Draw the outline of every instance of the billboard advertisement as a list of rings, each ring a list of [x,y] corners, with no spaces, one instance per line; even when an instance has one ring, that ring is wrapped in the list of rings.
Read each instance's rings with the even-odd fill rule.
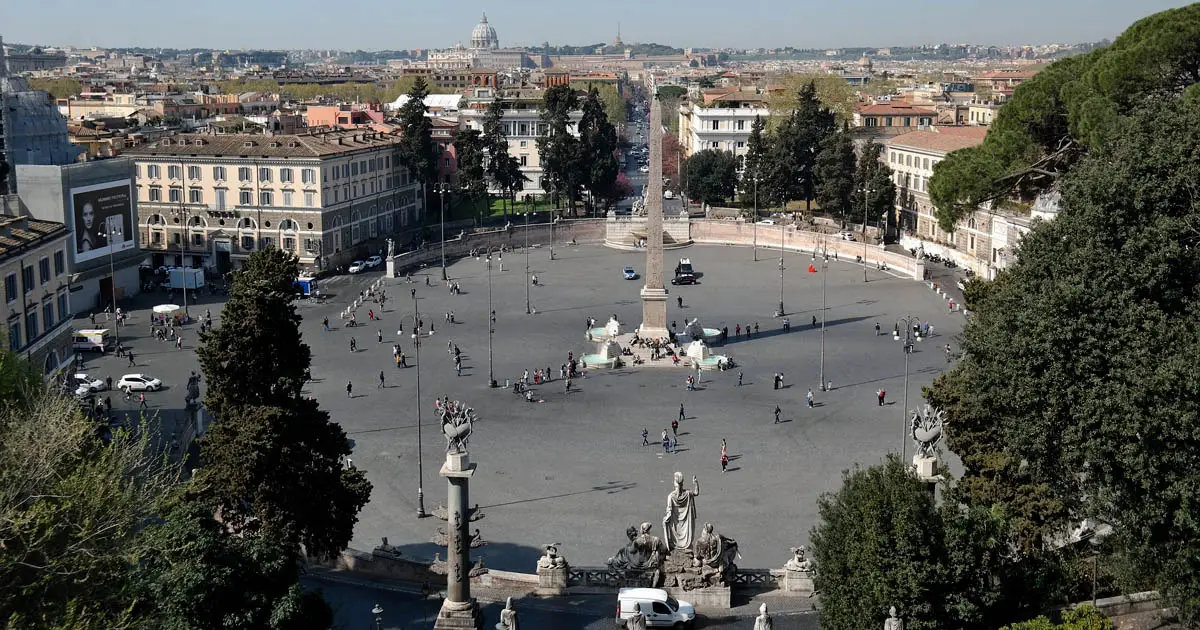
[[[136,236],[131,179],[109,182],[70,189],[76,248],[74,258],[77,263],[134,248]]]

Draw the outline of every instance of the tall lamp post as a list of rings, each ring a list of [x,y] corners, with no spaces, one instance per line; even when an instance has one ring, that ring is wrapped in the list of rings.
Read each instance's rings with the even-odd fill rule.
[[[414,343],[414,353],[416,372],[416,387],[418,462],[418,505],[417,518],[425,518],[427,514],[424,507],[423,480],[423,462],[421,386],[420,376],[421,372],[420,348],[421,344],[419,328],[419,314],[416,307],[416,298],[414,293],[413,300],[414,312],[410,315],[401,316],[401,331],[404,331],[404,322],[411,318],[413,322],[411,335]]]
[[[489,325],[488,350],[488,384],[490,388],[496,387],[496,381],[494,377],[493,366],[493,339],[495,331],[496,316],[492,300],[492,252],[501,250],[501,246],[496,245],[489,247],[486,253],[486,262],[488,274]]]
[[[190,247],[189,239],[190,235],[187,230],[190,217],[186,207],[181,200],[178,208],[175,211],[176,216],[180,218],[181,222],[181,238],[180,242],[181,248],[180,267],[186,270],[188,267],[185,260],[186,256],[186,249]],[[182,280],[183,287],[182,288],[183,307],[186,319],[188,315],[187,300],[187,279],[185,274]]]
[[[784,299],[784,248],[785,226],[779,224],[780,234],[780,256],[779,260],[780,286],[780,295],[777,313],[776,314],[777,317],[783,317],[785,314]]]
[[[868,196],[876,191],[865,187],[859,190],[863,193],[864,217],[862,235],[864,251],[862,263],[863,269],[864,283],[868,282],[867,269],[867,239],[866,234],[868,218]]]
[[[820,336],[820,381],[819,386],[821,391],[827,391],[825,375],[824,371],[826,310],[826,280],[828,267],[827,238],[826,236],[823,248],[822,268],[821,272],[822,278],[822,310]]]
[[[754,203],[753,232],[753,260],[757,262],[757,224],[759,219],[758,214],[757,189],[759,178],[757,174],[753,177],[754,185],[754,191],[753,195]]]
[[[525,238],[526,263],[525,267],[526,277],[526,311],[528,315],[532,313],[530,298],[530,287],[531,283],[530,272],[530,259],[529,244],[528,240],[529,236],[529,222],[530,212],[524,213],[525,223],[525,228],[524,226]]]
[[[893,333],[893,341],[903,341],[902,349],[905,355],[905,371],[902,416],[902,453],[901,461],[906,457],[908,393],[909,385],[909,355],[913,352],[915,340],[919,339],[919,333],[914,332],[913,323],[921,321],[918,317],[909,315],[897,319]],[[903,326],[903,337],[900,335]]]
[[[442,182],[434,185],[434,192],[439,194],[441,202],[440,220],[441,260],[441,273],[443,282],[448,279],[446,267],[445,246],[445,218],[444,214],[445,208],[445,194],[451,191],[448,184]]]
[[[120,227],[114,227],[105,233],[108,245],[108,254],[110,266],[112,306],[112,311],[114,318],[116,318],[117,306],[117,285],[113,260],[113,247],[114,243],[123,242],[123,234]],[[120,348],[120,323],[119,319],[115,319],[114,334],[116,346]]]

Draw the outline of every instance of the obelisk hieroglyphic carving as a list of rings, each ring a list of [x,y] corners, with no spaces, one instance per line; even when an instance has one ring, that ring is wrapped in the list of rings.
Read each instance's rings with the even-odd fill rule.
[[[660,102],[652,95],[651,100],[649,155],[650,170],[646,196],[646,282],[641,294],[643,305],[643,320],[639,333],[642,338],[654,338],[667,336],[666,319],[666,308],[667,292],[664,284],[663,219],[662,130],[662,114]]]

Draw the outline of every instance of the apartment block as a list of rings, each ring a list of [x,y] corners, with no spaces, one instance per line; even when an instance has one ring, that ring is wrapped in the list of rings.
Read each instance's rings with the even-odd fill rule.
[[[3,280],[3,298],[0,302],[0,317],[9,349],[25,356],[32,366],[48,376],[69,365],[73,356],[71,348],[72,316],[70,291],[71,277],[67,264],[67,252],[71,235],[64,224],[37,220],[32,218],[0,215],[0,276]]]

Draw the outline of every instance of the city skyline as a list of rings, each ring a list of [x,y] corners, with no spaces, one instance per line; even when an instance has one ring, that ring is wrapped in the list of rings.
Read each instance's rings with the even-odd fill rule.
[[[471,29],[484,11],[498,32],[501,46],[582,45],[613,42],[619,25],[625,43],[658,43],[681,47],[738,48],[829,48],[901,46],[945,43],[1007,46],[1089,42],[1114,38],[1136,20],[1159,11],[1191,3],[1178,0],[1145,0],[1134,4],[1123,0],[1063,0],[1053,3],[1017,0],[1006,3],[1006,12],[996,13],[994,3],[927,0],[906,14],[884,0],[858,0],[851,4],[831,6],[816,0],[755,0],[737,5],[736,10],[716,0],[693,0],[689,11],[622,0],[601,4],[580,4],[565,19],[561,4],[543,0],[510,0],[503,6],[473,1],[458,4],[454,11],[428,11],[416,4],[381,13],[378,4],[352,0],[339,4],[342,19],[331,18],[315,0],[295,0],[283,12],[269,4],[211,0],[200,13],[192,3],[167,2],[150,12],[128,0],[112,0],[110,14],[121,18],[121,29],[97,29],[81,20],[46,20],[45,15],[70,15],[86,6],[77,0],[51,0],[35,4],[7,4],[0,12],[6,41],[27,44],[149,48],[398,50],[447,48],[467,41]],[[885,14],[889,19],[863,23],[859,16]],[[173,19],[186,21],[180,28],[168,27]]]

